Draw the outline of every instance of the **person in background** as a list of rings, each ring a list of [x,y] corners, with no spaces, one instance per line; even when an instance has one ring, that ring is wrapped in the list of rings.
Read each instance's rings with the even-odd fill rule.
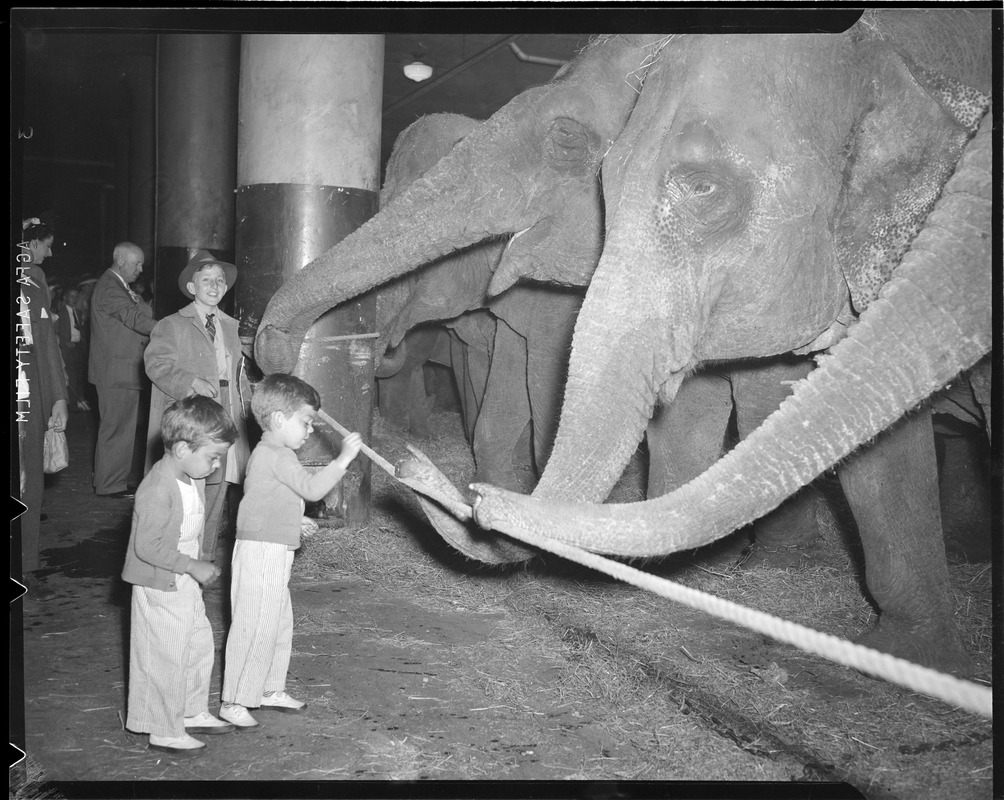
[[[143,352],[155,323],[151,310],[128,286],[142,271],[144,260],[143,250],[131,242],[121,242],[114,248],[112,265],[100,277],[95,285],[90,303],[91,334],[88,377],[97,389],[100,422],[95,449],[93,486],[99,496],[121,499],[134,498],[133,484],[134,458],[141,392],[145,378],[143,371]]]
[[[149,749],[188,755],[206,746],[191,733],[224,734],[235,728],[208,712],[209,688],[215,653],[213,631],[207,617],[201,589],[220,578],[221,569],[199,557],[204,519],[204,478],[215,469],[237,436],[228,412],[207,397],[193,396],[168,406],[162,417],[162,431],[165,453],[146,476],[137,490],[131,530],[122,577],[132,588],[127,729],[149,735]]]
[[[97,282],[96,278],[87,277],[78,282],[77,287],[79,294],[79,300],[77,309],[80,313],[79,318],[84,328],[85,332],[89,331],[90,317],[90,300],[94,287]]]
[[[223,515],[228,486],[241,483],[250,450],[237,384],[239,367],[242,356],[237,320],[219,310],[218,305],[237,278],[237,267],[218,259],[205,250],[197,250],[179,275],[178,286],[193,302],[156,323],[144,355],[146,374],[153,383],[147,441],[147,464],[151,463],[158,446],[157,439],[162,411],[171,401],[194,395],[210,397],[220,403],[231,414],[239,433],[233,447],[221,460],[221,467],[206,479],[206,521],[202,558],[208,561],[215,561],[217,540]]]
[[[47,285],[51,301],[50,311],[52,312],[53,324],[58,323],[59,309],[63,299],[63,290],[61,286],[58,282],[52,282]]]
[[[15,267],[15,289],[17,296],[15,327],[16,393],[15,415],[18,426],[21,500],[28,509],[20,516],[21,540],[21,571],[30,598],[46,600],[54,596],[52,590],[39,583],[35,573],[39,567],[39,535],[44,486],[43,451],[46,430],[65,431],[68,417],[65,375],[50,311],[51,301],[42,262],[52,254],[53,231],[36,217],[22,222],[22,237]]]
[[[79,290],[71,287],[62,297],[57,307],[57,318],[56,327],[59,339],[59,344],[66,370],[70,402],[78,411],[90,411],[90,406],[86,398],[86,389],[87,353],[82,324],[77,307],[79,303]]]

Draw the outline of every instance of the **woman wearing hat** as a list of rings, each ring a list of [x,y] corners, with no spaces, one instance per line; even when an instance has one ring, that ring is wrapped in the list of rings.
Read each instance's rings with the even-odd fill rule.
[[[216,542],[228,484],[241,484],[249,452],[248,438],[237,388],[237,375],[242,354],[238,333],[238,321],[220,310],[218,305],[237,278],[237,267],[216,258],[206,250],[198,250],[180,274],[178,284],[181,292],[194,299],[192,303],[158,322],[154,328],[144,355],[145,369],[153,384],[147,446],[147,466],[154,464],[161,454],[160,432],[161,418],[165,407],[174,400],[197,394],[213,398],[231,413],[238,430],[238,439],[231,447],[217,470],[205,479],[205,524],[201,559],[211,561],[215,559]]]

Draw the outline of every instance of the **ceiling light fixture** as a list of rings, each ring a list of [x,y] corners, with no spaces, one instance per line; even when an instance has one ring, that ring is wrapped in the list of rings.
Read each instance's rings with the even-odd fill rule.
[[[404,66],[403,71],[406,77],[415,82],[421,82],[429,79],[432,75],[433,71],[432,67],[417,60]]]

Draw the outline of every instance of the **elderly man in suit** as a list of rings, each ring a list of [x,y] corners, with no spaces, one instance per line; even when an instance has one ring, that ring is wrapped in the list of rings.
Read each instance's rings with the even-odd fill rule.
[[[136,438],[139,407],[144,378],[143,354],[155,322],[150,308],[128,287],[142,271],[144,256],[142,249],[130,242],[121,242],[114,248],[112,265],[99,278],[92,293],[90,319],[91,333],[88,378],[97,388],[100,420],[94,460],[94,488],[97,495],[115,498],[130,498],[135,495],[129,479],[138,484],[138,476],[131,475]]]
[[[215,561],[217,539],[224,509],[228,485],[242,483],[249,452],[249,442],[237,384],[242,354],[237,321],[217,307],[229,289],[236,282],[238,273],[236,266],[218,259],[206,249],[196,251],[179,275],[178,288],[193,301],[157,323],[144,356],[146,372],[153,384],[147,443],[147,471],[159,456],[161,418],[166,407],[173,401],[197,394],[212,398],[228,411],[236,424],[238,435],[216,470],[205,479],[205,522],[201,560]]]

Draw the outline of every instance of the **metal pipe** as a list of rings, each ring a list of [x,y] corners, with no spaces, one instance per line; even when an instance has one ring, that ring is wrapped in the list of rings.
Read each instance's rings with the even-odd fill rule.
[[[530,55],[521,50],[515,42],[511,42],[509,46],[514,55],[520,60],[524,62],[543,65],[559,67],[564,66],[570,62],[564,60]]]

